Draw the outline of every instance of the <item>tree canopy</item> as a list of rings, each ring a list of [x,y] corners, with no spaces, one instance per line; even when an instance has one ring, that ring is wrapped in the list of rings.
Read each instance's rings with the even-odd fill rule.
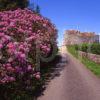
[[[36,11],[35,9],[36,13],[40,13],[40,8],[38,4],[36,7]]]
[[[29,2],[29,0],[0,0],[0,11],[9,10],[13,10],[18,8],[22,8],[22,9],[28,6]]]

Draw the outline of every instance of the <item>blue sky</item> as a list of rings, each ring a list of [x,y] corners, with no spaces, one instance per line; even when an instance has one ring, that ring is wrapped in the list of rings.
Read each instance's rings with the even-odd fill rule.
[[[100,0],[31,0],[29,1],[34,2],[40,6],[42,15],[44,15],[44,16],[49,18],[56,26],[59,31],[59,35],[58,40],[59,44],[61,44],[61,42],[63,39],[63,34],[64,30],[71,29],[77,29],[81,31],[89,31],[93,32],[100,33]]]

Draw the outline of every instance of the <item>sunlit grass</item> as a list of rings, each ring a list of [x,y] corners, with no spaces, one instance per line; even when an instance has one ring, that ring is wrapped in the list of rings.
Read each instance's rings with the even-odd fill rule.
[[[100,77],[100,64],[98,64],[92,61],[85,57],[83,57],[80,59],[78,58],[80,58],[77,51],[75,50],[74,46],[68,46],[67,48],[70,53],[75,57],[78,59],[89,69],[96,75],[99,77]]]

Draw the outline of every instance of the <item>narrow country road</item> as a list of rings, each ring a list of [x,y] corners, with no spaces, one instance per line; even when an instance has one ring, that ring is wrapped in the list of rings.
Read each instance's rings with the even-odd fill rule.
[[[76,59],[66,51],[66,47],[62,47],[61,52],[62,58],[62,62],[60,62],[65,64],[65,68],[61,71],[61,75],[60,76],[55,78],[51,81],[47,87],[48,88],[44,91],[44,95],[41,96],[37,99],[40,100],[100,100],[100,79],[98,78],[94,75],[82,64],[81,63],[81,62]]]

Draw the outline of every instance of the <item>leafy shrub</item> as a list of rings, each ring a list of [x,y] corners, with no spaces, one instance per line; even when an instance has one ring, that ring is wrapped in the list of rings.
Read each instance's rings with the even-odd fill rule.
[[[16,92],[20,94],[21,94],[20,91],[29,90],[35,89],[35,86],[39,85],[42,82],[37,82],[37,85],[35,81],[40,79],[40,72],[38,72],[35,70],[36,64],[36,54],[37,46],[36,42],[38,41],[39,42],[38,46],[40,49],[43,56],[47,55],[51,52],[51,48],[50,43],[51,45],[51,39],[53,39],[52,43],[53,42],[56,47],[57,45],[56,39],[57,37],[57,31],[54,25],[46,18],[31,11],[26,8],[22,10],[20,9],[18,9],[14,11],[8,11],[0,12],[0,85],[6,92],[7,90],[10,91],[3,95],[7,95],[7,93],[12,92],[16,94]]]
[[[91,45],[91,53],[98,54],[100,55],[100,44],[97,44],[95,43]]]
[[[0,0],[0,11],[9,10],[14,10],[18,8],[24,8],[28,6],[29,2],[29,0]]]
[[[81,50],[79,51],[87,52],[100,55],[100,44],[96,43],[92,43],[94,44],[84,44],[78,45],[74,45],[76,50]]]
[[[81,49],[83,52],[87,52],[88,49],[88,45],[86,44],[82,44]]]

